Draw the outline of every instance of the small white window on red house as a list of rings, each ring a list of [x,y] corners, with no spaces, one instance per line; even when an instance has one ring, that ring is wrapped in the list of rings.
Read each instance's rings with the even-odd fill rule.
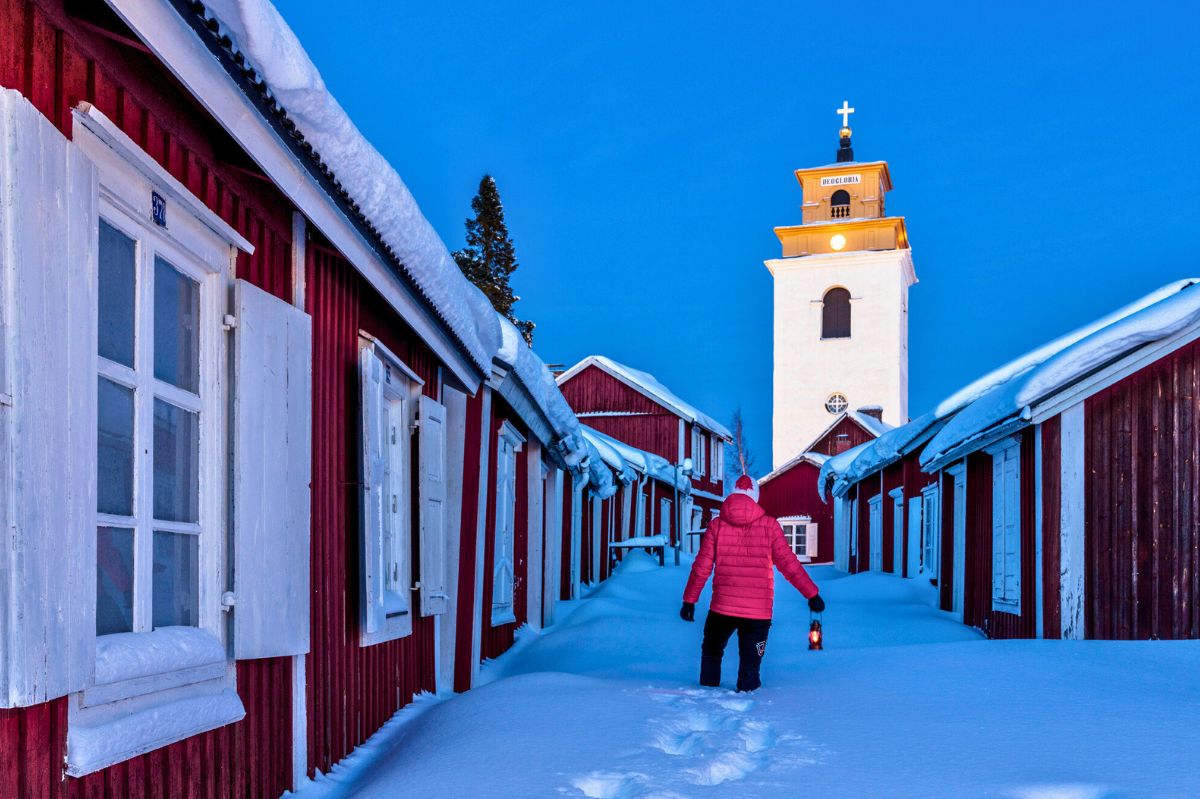
[[[505,420],[498,433],[496,442],[497,452],[497,469],[495,489],[496,505],[496,516],[494,528],[494,550],[491,613],[490,620],[493,627],[516,622],[515,605],[516,558],[515,547],[515,513],[517,498],[517,471],[519,464],[517,453],[521,451],[526,440],[512,424]]]
[[[987,449],[992,458],[992,610],[1017,614],[1021,613],[1020,449],[1019,439],[1010,438]]]
[[[921,570],[932,579],[937,579],[939,573],[940,551],[940,494],[939,487],[936,483],[923,489],[921,499],[922,506],[921,525]]]
[[[797,557],[806,560],[812,560],[817,555],[817,526],[808,516],[799,516],[795,517],[784,517],[779,520],[789,546]]]
[[[706,472],[705,465],[705,461],[704,438],[703,434],[698,426],[693,425],[692,430],[692,448],[693,474],[698,477],[704,476]]]
[[[412,633],[412,589],[411,470],[410,449],[417,402],[422,381],[383,345],[368,336],[360,337],[361,428],[362,434],[360,508],[361,595],[362,645],[371,645],[402,637]]]

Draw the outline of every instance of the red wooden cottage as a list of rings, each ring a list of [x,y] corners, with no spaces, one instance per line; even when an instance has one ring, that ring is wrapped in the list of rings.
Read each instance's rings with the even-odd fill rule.
[[[834,558],[834,511],[818,490],[818,476],[827,459],[871,441],[892,428],[881,420],[881,410],[870,407],[838,414],[829,426],[801,453],[770,473],[760,478],[760,504],[767,513],[778,519],[796,555],[804,562],[831,562]]]
[[[557,379],[563,394],[581,420],[593,428],[626,444],[661,457],[685,472],[689,463],[691,468],[691,509],[685,515],[689,531],[703,530],[724,499],[724,445],[733,439],[725,427],[676,395],[650,374],[624,365],[604,356],[589,356],[560,374]],[[686,536],[683,544],[694,543],[695,536]]]
[[[951,574],[952,594],[964,621],[995,637],[1105,638],[1109,639],[1194,638],[1200,636],[1197,571],[1200,566],[1200,513],[1194,501],[1200,481],[1200,370],[1200,288],[1194,279],[1169,285],[1100,321],[1050,357],[991,389],[963,408],[927,445],[920,459],[925,469],[940,473],[951,498],[943,524],[944,552],[958,553],[964,568]]]
[[[543,624],[557,589],[563,487],[588,453],[576,423],[541,362],[504,327],[481,294],[467,284],[396,174],[347,121],[276,11],[264,0],[226,0],[213,12],[200,2],[0,0],[0,103],[0,340],[0,479],[6,540],[0,555],[0,796],[276,796],[347,755],[418,691],[470,687],[479,660],[507,648],[517,623]]]
[[[1197,392],[1193,390],[1195,343],[1200,336],[1200,296],[1193,280],[1172,283],[1097,321],[1045,345],[963,388],[930,413],[825,467],[818,481],[834,495],[837,560],[850,570],[883,569],[891,546],[903,560],[902,574],[930,579],[939,585],[939,605],[992,637],[1191,638],[1200,632],[1195,604],[1197,555],[1195,510],[1190,502],[1195,474]],[[889,524],[883,493],[900,492]]]

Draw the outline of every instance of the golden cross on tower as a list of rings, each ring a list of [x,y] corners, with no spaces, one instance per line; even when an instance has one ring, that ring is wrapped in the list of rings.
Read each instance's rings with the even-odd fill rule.
[[[855,109],[853,107],[849,107],[848,101],[844,100],[841,108],[834,111],[843,117],[843,127],[848,127],[848,121],[849,115],[855,113]]]

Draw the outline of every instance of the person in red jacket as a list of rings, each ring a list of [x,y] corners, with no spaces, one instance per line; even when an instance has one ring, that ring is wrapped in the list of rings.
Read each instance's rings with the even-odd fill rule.
[[[822,612],[825,606],[816,586],[787,543],[781,526],[758,505],[758,485],[751,477],[742,474],[736,482],[734,490],[724,502],[719,516],[710,523],[703,537],[686,586],[680,615],[685,621],[694,622],[695,605],[711,573],[715,570],[710,608],[704,627],[701,664],[700,685],[719,687],[723,653],[732,634],[737,631],[740,662],[736,688],[740,691],[753,691],[761,686],[760,669],[772,616],[774,587],[774,566],[807,598],[811,611]]]

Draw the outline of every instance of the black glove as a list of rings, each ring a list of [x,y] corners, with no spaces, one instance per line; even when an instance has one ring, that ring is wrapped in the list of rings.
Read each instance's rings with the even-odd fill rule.
[[[808,605],[811,611],[815,613],[820,613],[824,611],[825,607],[825,602],[818,593],[808,600]]]
[[[680,612],[680,618],[688,622],[694,622],[695,612],[695,603],[683,602]]]

